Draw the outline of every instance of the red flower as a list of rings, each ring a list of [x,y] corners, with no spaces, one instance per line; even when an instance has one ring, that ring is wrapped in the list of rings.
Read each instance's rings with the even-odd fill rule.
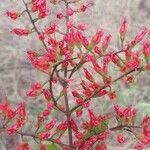
[[[120,36],[123,41],[124,39],[125,35],[127,31],[128,23],[126,17],[124,17],[121,24],[120,31]]]
[[[43,111],[43,116],[46,117],[50,114],[50,110],[46,109]]]
[[[45,37],[45,33],[43,32],[41,32],[38,37],[39,37],[39,40],[44,41]]]
[[[127,67],[131,69],[136,69],[140,66],[141,60],[139,57],[139,53],[137,52],[133,52],[132,54],[131,52],[131,57],[127,64]]]
[[[39,138],[43,140],[48,139],[49,138],[51,134],[48,132],[43,132],[39,134]]]
[[[98,54],[98,55],[102,55],[102,49],[100,47],[96,46],[95,45],[94,52]]]
[[[82,109],[78,109],[77,111],[76,109],[76,117],[81,117],[83,113]]]
[[[93,81],[94,79],[90,72],[85,68],[84,69],[84,73],[87,80]]]
[[[43,93],[46,100],[50,100],[51,98],[52,97],[50,92],[49,89],[43,89]]]
[[[25,119],[26,115],[26,113],[25,104],[22,102],[19,107],[18,110],[18,114],[21,118]]]
[[[26,29],[15,28],[10,32],[12,32],[19,36],[27,36],[32,32],[30,30]]]
[[[47,130],[51,130],[55,125],[56,123],[56,119],[53,119],[53,120],[47,123],[45,127],[46,127]]]
[[[150,125],[145,125],[143,128],[143,133],[146,137],[150,138]]]
[[[61,13],[57,13],[57,15],[56,15],[58,19],[62,19],[64,17],[63,13],[59,12]]]
[[[97,32],[92,39],[92,43],[95,45],[97,45],[100,41],[103,35],[103,31],[97,31]]]
[[[135,147],[136,150],[143,150],[143,145],[141,143],[137,143]]]
[[[147,27],[143,28],[131,42],[131,45],[134,46],[138,43],[143,40],[144,36],[148,33],[148,29],[146,28]]]
[[[103,52],[105,52],[105,51],[108,47],[109,44],[111,40],[111,35],[109,35],[111,34],[107,35],[104,39],[102,43]]]
[[[17,19],[20,15],[16,12],[12,11],[6,11],[6,15],[13,20]]]
[[[33,97],[37,97],[36,96],[41,93],[42,89],[42,87],[40,83],[34,83],[36,84],[32,84],[31,89],[27,91],[26,95],[27,93],[27,96]]]
[[[125,143],[125,137],[122,135],[118,135],[117,138],[118,143],[121,144]]]
[[[150,41],[147,41],[143,43],[143,54],[146,56],[150,56]]]
[[[56,32],[58,27],[57,26],[56,24],[51,24],[45,29],[45,33],[48,34],[52,34]]]
[[[114,92],[116,91],[111,91],[107,93],[109,94],[108,95],[110,99],[111,100],[115,100],[117,97],[116,93]]]
[[[67,16],[72,16],[74,14],[74,10],[73,9],[69,7],[67,10]]]
[[[82,4],[79,9],[80,12],[85,12],[87,8],[87,6],[83,4]]]

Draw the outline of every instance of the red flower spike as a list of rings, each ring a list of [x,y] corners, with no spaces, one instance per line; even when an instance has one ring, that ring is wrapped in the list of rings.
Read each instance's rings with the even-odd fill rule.
[[[82,31],[85,31],[86,29],[86,25],[84,24],[79,24],[77,28]]]
[[[76,117],[81,117],[83,113],[82,109],[78,109],[77,111],[76,109]]]
[[[60,123],[57,128],[57,130],[61,131],[65,131],[68,127],[68,123],[66,121],[61,123]]]
[[[45,127],[46,127],[47,130],[51,130],[55,125],[56,123],[56,119],[53,119],[53,120],[47,123]]]
[[[74,13],[74,11],[70,6],[67,10],[67,16],[72,16]]]
[[[131,46],[129,45],[127,45],[125,49],[126,60],[127,59],[128,61],[131,57],[132,52],[131,51]]]
[[[39,40],[44,41],[45,37],[45,33],[43,32],[41,32],[38,36]]]
[[[79,9],[80,12],[85,12],[87,10],[87,6],[83,4],[82,4]]]
[[[92,44],[97,45],[100,41],[103,35],[103,31],[97,31],[97,32],[92,39]]]
[[[16,126],[10,126],[12,127],[8,127],[6,130],[6,131],[8,135],[13,135],[17,133],[17,129]]]
[[[95,53],[101,56],[102,54],[102,49],[100,47],[96,46],[95,45],[94,51]]]
[[[80,93],[79,95],[78,91],[74,90],[73,92],[72,90],[72,95],[75,97],[80,98]]]
[[[26,111],[25,104],[23,103],[21,103],[18,109],[18,114],[20,117],[25,119],[26,115]]]
[[[109,99],[111,100],[115,100],[117,97],[116,93],[114,92],[116,91],[111,91],[109,92],[108,93]]]
[[[62,19],[64,17],[63,13],[60,12],[56,14],[56,15],[58,19]]]
[[[104,75],[103,80],[105,84],[105,85],[110,86],[112,82],[112,80],[111,76],[105,76]]]
[[[136,150],[143,150],[143,145],[141,143],[137,143],[135,147]]]
[[[14,11],[6,11],[6,15],[11,19],[13,20],[17,19],[20,15],[20,14]]]
[[[14,33],[19,36],[27,36],[32,32],[30,30],[26,29],[15,28],[10,32]]]
[[[109,133],[107,132],[109,131],[105,131],[103,132],[98,135],[98,139],[101,141],[105,141],[107,138]]]
[[[31,89],[27,91],[27,94],[26,92],[27,96],[34,97],[38,96],[42,91],[41,92],[42,88],[42,87],[40,83],[35,83],[31,85]]]
[[[127,68],[134,69],[136,69],[140,67],[141,59],[139,57],[139,53],[135,52],[134,51],[131,55],[131,59],[129,60],[127,64]]]
[[[102,96],[106,95],[108,92],[105,90],[101,90],[96,94],[101,97]]]
[[[77,140],[76,139],[73,143],[73,146],[76,148],[78,148],[80,144],[81,143]]]
[[[92,110],[88,109],[88,111],[90,119],[90,125],[93,127],[98,125],[99,123],[98,119],[97,118]]]
[[[146,56],[150,56],[150,41],[145,41],[143,44],[143,54]]]
[[[40,18],[44,18],[48,15],[50,15],[50,11],[49,10],[49,14],[46,7],[46,0],[42,0],[38,1],[34,0],[33,2],[32,0],[32,9],[30,9],[34,12],[38,12],[38,17]]]
[[[150,138],[145,136],[142,136],[140,140],[143,144],[144,145],[149,145],[150,143]]]
[[[146,137],[150,138],[150,124],[146,125],[143,127],[143,133]]]
[[[90,101],[87,101],[83,103],[83,107],[86,108],[88,108],[90,105]]]
[[[96,72],[102,75],[103,72],[102,69],[97,62],[92,62],[94,69]]]
[[[76,102],[78,105],[83,105],[84,101],[80,98],[78,98],[77,97]]]
[[[138,43],[143,40],[144,36],[148,33],[148,29],[147,28],[143,28],[131,42],[131,46],[134,46]]]
[[[78,130],[78,127],[75,121],[76,120],[71,119],[70,121],[72,130],[75,132],[79,131]]]
[[[56,32],[58,28],[56,24],[51,24],[45,29],[45,33],[49,35],[55,33]]]
[[[73,27],[73,25],[72,21],[68,21],[66,25],[69,30],[71,27]]]
[[[135,76],[133,75],[128,75],[127,77],[126,75],[125,82],[125,83],[130,84],[136,83],[135,82]]]
[[[45,140],[49,138],[51,134],[48,132],[43,132],[39,134],[39,138],[43,140]]]
[[[45,117],[49,116],[50,112],[50,110],[46,109],[43,111],[43,116]]]
[[[49,101],[51,98],[52,97],[50,92],[49,89],[43,89],[43,92],[45,99]]]
[[[113,63],[118,65],[119,66],[120,66],[119,59],[117,55],[113,54],[112,55],[111,53],[110,58]]]
[[[102,43],[102,47],[104,53],[108,47],[109,44],[111,40],[111,35],[109,35],[111,34],[107,35],[104,39]]]
[[[41,114],[39,112],[37,117],[38,127],[39,127],[43,124],[44,120],[44,116]]]
[[[52,102],[48,102],[47,104],[47,108],[51,110],[54,108],[54,103]]]
[[[145,41],[143,44],[143,53],[145,57],[146,62],[148,65],[150,58],[150,41]]]
[[[117,138],[118,143],[120,144],[124,144],[125,142],[125,137],[122,135],[118,135]]]
[[[142,125],[146,125],[150,124],[150,116],[146,116],[143,118]]]
[[[121,41],[124,41],[125,36],[127,31],[128,25],[128,23],[126,17],[124,17],[121,24],[120,31],[120,37]]]
[[[91,81],[95,80],[94,79],[90,72],[85,68],[82,69],[84,69],[84,73],[87,80]]]
[[[92,96],[93,92],[89,89],[85,89],[83,92],[83,93],[87,98]]]

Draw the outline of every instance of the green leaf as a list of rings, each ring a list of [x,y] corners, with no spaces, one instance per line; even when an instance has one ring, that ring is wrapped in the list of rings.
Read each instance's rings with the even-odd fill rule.
[[[47,145],[48,149],[49,150],[57,150],[57,145],[55,144],[49,144]]]
[[[91,130],[90,128],[90,132],[85,133],[84,136],[85,139],[89,139],[91,136],[100,134],[101,132],[105,131],[108,127],[109,121],[107,120],[105,120],[101,122],[99,126],[95,127],[94,126]]]

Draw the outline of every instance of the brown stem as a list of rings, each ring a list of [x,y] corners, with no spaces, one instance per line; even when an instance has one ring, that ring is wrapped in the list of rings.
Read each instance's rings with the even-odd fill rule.
[[[66,109],[66,113],[68,125],[68,130],[69,142],[69,146],[71,150],[75,149],[73,147],[73,139],[72,134],[71,121],[71,112],[69,106],[68,98],[67,91],[67,87],[65,87],[67,86],[63,87],[64,93],[65,105]]]
[[[27,133],[20,131],[19,133],[19,131],[16,133],[22,136],[26,136],[31,137],[34,139],[38,139],[40,138],[36,135],[31,133]],[[48,139],[44,139],[44,141],[49,141],[53,143],[57,143],[55,141],[55,139],[49,138]],[[57,144],[62,147],[63,146],[68,146],[66,144],[58,143]]]
[[[33,27],[33,28],[38,35],[40,34],[40,33],[35,24],[35,22],[30,13],[30,9],[29,11],[27,4],[24,0],[22,0],[25,6],[26,10],[27,13],[31,23]],[[48,49],[45,42],[43,41],[41,41],[46,50],[48,51]]]
[[[121,130],[124,128],[133,128],[140,129],[142,127],[138,126],[132,126],[123,125],[119,126],[113,127],[108,130],[112,131]]]
[[[68,130],[69,142],[69,146],[71,150],[75,149],[73,147],[73,139],[72,135],[71,120],[71,111],[70,111],[68,98],[67,91],[67,84],[62,85],[63,87],[64,96],[65,102],[66,114],[68,125]],[[65,4],[66,14],[65,19],[66,17],[66,34],[68,34],[69,30],[67,27],[67,23],[69,20],[69,15],[68,17],[67,12],[69,5],[69,4],[67,0],[63,0]],[[68,77],[67,76],[67,68],[65,68],[64,73],[64,78]]]
[[[57,103],[57,101],[54,96],[52,83],[53,77],[58,65],[56,65],[53,70],[50,76],[49,84],[50,90],[49,88],[52,98],[52,99],[56,108],[60,111],[65,113],[65,111],[60,108]]]

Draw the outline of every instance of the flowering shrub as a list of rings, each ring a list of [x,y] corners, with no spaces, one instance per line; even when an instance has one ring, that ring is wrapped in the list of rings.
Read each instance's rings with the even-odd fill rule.
[[[86,11],[94,4],[91,2],[86,2],[82,3],[81,0],[33,0],[29,2],[22,1],[25,8],[24,12],[7,11],[6,14],[10,19],[14,20],[18,19],[26,14],[31,22],[32,28],[13,28],[11,32],[17,36],[23,37],[32,35],[35,31],[37,35],[37,40],[43,44],[43,51],[39,52],[32,49],[27,50],[27,56],[33,67],[38,70],[44,73],[49,79],[43,83],[34,83],[27,92],[27,96],[35,98],[39,96],[43,96],[43,103],[47,104],[44,110],[38,113],[37,121],[32,132],[24,131],[24,127],[28,120],[26,107],[24,102],[20,103],[17,108],[14,108],[5,97],[3,104],[0,104],[0,114],[2,118],[2,125],[0,129],[12,136],[17,134],[23,137],[31,138],[37,142],[40,150],[56,149],[71,150],[86,150],[94,148],[96,150],[107,150],[107,141],[111,136],[112,131],[118,134],[115,141],[119,144],[124,144],[126,141],[126,132],[132,133],[137,139],[137,144],[135,145],[135,149],[140,150],[150,145],[150,116],[145,116],[142,120],[138,120],[138,110],[131,106],[124,108],[117,104],[117,94],[113,89],[113,85],[120,80],[124,84],[131,84],[136,82],[137,73],[145,72],[150,70],[150,40],[148,40],[149,29],[145,27],[137,34],[135,38],[129,41],[126,40],[126,34],[128,30],[128,23],[127,18],[123,18],[119,31],[120,35],[121,50],[113,50],[110,46],[112,35],[104,33],[104,30],[100,29],[93,35],[91,39],[87,38],[85,34],[88,29],[84,23],[77,24],[73,18],[73,16]],[[95,98],[98,99],[104,96],[108,96],[110,104],[113,104],[112,113],[100,114],[94,111],[91,104],[96,102]],[[59,3],[65,7],[65,12],[57,12],[55,15],[54,21],[45,26],[43,29],[38,29],[37,25],[38,21],[48,21],[48,17],[50,16],[54,6]],[[22,142],[16,146],[16,150],[30,150],[30,146],[27,141],[22,140]],[[50,114],[53,110],[64,115],[66,119],[60,122]],[[75,78],[79,73],[79,69],[82,73],[82,78],[76,79],[78,82],[78,87],[72,90],[71,86],[76,84]],[[114,78],[110,70],[110,66],[116,66],[115,74],[116,78]],[[60,87],[59,93],[54,92],[54,87]],[[66,28],[66,32],[61,30],[62,22]],[[140,45],[140,50],[138,51],[134,50]],[[76,8],[71,5],[76,4]],[[100,105],[104,102],[101,100]]]

